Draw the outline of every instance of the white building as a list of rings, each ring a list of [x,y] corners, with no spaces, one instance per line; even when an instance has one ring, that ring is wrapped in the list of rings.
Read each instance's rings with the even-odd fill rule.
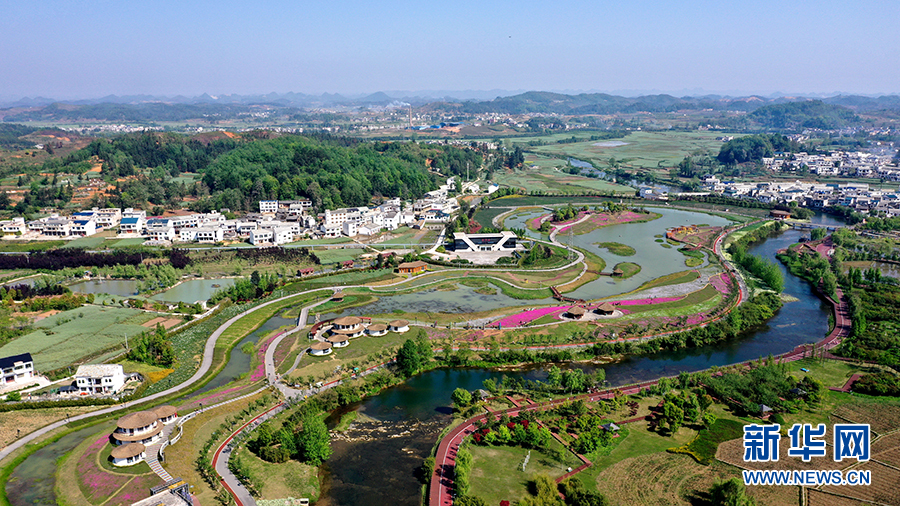
[[[16,217],[10,220],[0,221],[0,230],[5,235],[21,235],[27,232],[27,227],[24,218],[20,217]]]
[[[249,242],[254,245],[259,245],[263,244],[272,243],[273,241],[274,234],[272,229],[256,229],[250,231]]]
[[[76,380],[75,384],[79,392],[85,394],[114,394],[120,391],[124,385],[126,379],[122,365],[116,364],[93,364],[78,366],[75,376]]]
[[[273,214],[277,212],[278,208],[278,200],[270,200],[266,201],[259,201],[259,213],[269,213]]]
[[[129,216],[121,219],[119,229],[119,234],[136,234],[140,235],[143,231],[146,225],[146,220],[144,217],[136,216]]]
[[[195,229],[195,241],[202,243],[213,243],[222,242],[224,239],[224,229],[219,226],[203,226]]]
[[[351,237],[358,235],[358,224],[353,221],[345,221],[342,225],[342,230],[344,235]]]
[[[328,238],[339,237],[342,232],[342,226],[337,224],[324,224],[320,227],[325,237]]]
[[[98,227],[105,228],[116,226],[121,222],[122,216],[122,211],[118,208],[109,208],[103,209],[93,208],[95,215],[95,220]]]
[[[6,387],[31,384],[34,375],[34,369],[33,360],[29,352],[23,354],[0,358],[0,389]]]
[[[97,230],[97,223],[93,217],[88,219],[77,219],[71,224],[70,231],[71,235],[86,236],[90,236],[96,234]]]
[[[454,233],[454,247],[456,251],[512,251],[516,249],[516,235],[510,231],[503,231],[499,233],[471,234],[467,234],[459,232]]]

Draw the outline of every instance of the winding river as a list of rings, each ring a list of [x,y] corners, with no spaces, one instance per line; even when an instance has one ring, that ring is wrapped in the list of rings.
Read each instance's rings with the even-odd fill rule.
[[[344,410],[356,410],[367,416],[334,441],[334,454],[323,469],[323,495],[318,504],[336,506],[365,504],[382,505],[419,505],[422,484],[418,481],[417,469],[450,417],[449,392],[458,387],[479,389],[484,379],[503,376],[542,379],[546,373],[541,367],[527,371],[501,372],[478,369],[439,369],[421,375]],[[792,276],[783,268],[785,275],[785,293],[799,300],[787,303],[767,324],[748,332],[742,339],[707,347],[629,358],[617,363],[603,366],[609,381],[613,386],[753,359],[787,351],[799,344],[817,341],[827,333],[829,309],[804,281]],[[32,455],[12,473],[6,490],[12,505],[56,504],[53,488],[56,459],[72,449],[93,429],[89,428],[64,437]],[[652,239],[672,219],[681,224],[697,223],[724,224],[725,219],[684,211],[666,210],[665,217],[648,223],[628,226],[651,226],[656,232],[650,233],[648,246],[668,260],[659,262],[674,272],[685,269],[681,253],[663,248]],[[471,293],[472,300],[464,300],[469,292],[450,297],[443,307],[440,298],[456,292],[432,292],[429,302],[435,311],[456,312],[481,302],[482,295]],[[772,259],[778,250],[800,240],[802,232],[789,230],[752,246],[751,252]],[[635,233],[619,239],[615,226],[584,235],[576,244],[590,246],[599,241],[612,240],[642,248],[644,239],[635,238]],[[602,278],[583,287],[593,299],[607,292],[619,293],[629,290],[628,285],[620,283],[612,287]],[[221,377],[212,380],[220,384],[233,378],[240,365],[230,361],[245,361],[237,346]],[[270,329],[283,325],[286,320],[276,317],[263,328]],[[824,224],[840,223],[827,216],[817,216],[813,221]],[[593,248],[603,256],[611,267],[614,256]],[[396,303],[387,303],[395,297],[383,297],[384,310]],[[258,340],[261,330],[246,340]],[[422,292],[414,295],[422,300]]]

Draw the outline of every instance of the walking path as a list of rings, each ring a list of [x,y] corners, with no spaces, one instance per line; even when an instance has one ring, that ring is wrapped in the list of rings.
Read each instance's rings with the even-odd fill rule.
[[[233,447],[230,443],[237,435],[246,430],[252,430],[265,421],[286,409],[287,405],[283,402],[255,417],[234,431],[217,449],[213,457],[212,462],[214,469],[221,478],[221,483],[234,498],[238,506],[256,506],[256,502],[250,493],[231,472],[228,467],[228,463]]]

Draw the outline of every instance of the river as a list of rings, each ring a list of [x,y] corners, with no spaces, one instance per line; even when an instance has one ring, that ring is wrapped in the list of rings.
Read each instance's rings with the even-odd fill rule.
[[[357,410],[374,420],[355,423],[350,430],[335,439],[333,455],[323,469],[323,495],[318,504],[330,506],[353,506],[363,503],[377,505],[419,505],[421,486],[417,470],[450,417],[449,393],[457,387],[473,390],[480,387],[484,379],[503,376],[543,379],[547,373],[539,366],[527,371],[501,372],[478,369],[438,369],[415,377],[345,410]],[[754,329],[741,339],[708,347],[629,358],[619,363],[604,365],[608,381],[613,386],[743,361],[785,352],[800,344],[819,340],[827,334],[829,309],[804,281],[792,276],[778,263],[785,275],[785,293],[799,300],[787,303],[767,324]],[[15,469],[7,485],[7,493],[12,505],[54,504],[53,485],[56,458],[77,446],[79,431],[35,453]],[[750,251],[773,260],[776,251],[800,240],[803,232],[789,230],[754,245]],[[236,346],[225,372],[213,380],[220,385],[247,369],[237,368],[247,360]],[[288,323],[285,319],[275,317],[243,341],[258,340],[262,333]],[[829,225],[841,223],[826,215],[816,215],[813,222]],[[688,222],[712,223],[714,217],[694,214]]]

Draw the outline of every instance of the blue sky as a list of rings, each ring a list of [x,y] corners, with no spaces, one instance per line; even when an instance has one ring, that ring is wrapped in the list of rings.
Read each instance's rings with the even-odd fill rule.
[[[407,1],[199,1],[43,0],[39,2],[5,1],[0,23],[0,97],[94,98],[110,94],[183,95],[282,92],[325,93],[367,93],[382,90],[639,90],[773,93],[900,93],[900,36],[900,2],[893,0],[818,1],[756,0],[749,2],[706,1],[457,1],[453,2]]]

